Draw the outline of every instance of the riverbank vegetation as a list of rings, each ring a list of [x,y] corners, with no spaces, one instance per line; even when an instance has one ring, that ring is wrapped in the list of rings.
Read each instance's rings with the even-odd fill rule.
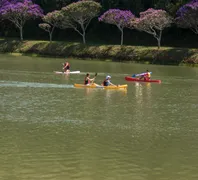
[[[142,63],[159,64],[170,65],[170,64],[174,65],[185,64],[193,65],[198,64],[198,50],[196,49],[183,48],[163,47],[158,50],[156,47],[132,46],[108,45],[87,45],[79,43],[72,43],[74,42],[69,43],[58,41],[51,42],[47,41],[23,41],[23,42],[15,40],[0,40],[0,53],[7,53],[11,52],[13,53],[32,54],[36,54],[40,56],[63,57],[72,58],[70,57],[83,58],[92,58],[104,60],[108,59],[112,59],[112,61],[125,62],[133,62]]]

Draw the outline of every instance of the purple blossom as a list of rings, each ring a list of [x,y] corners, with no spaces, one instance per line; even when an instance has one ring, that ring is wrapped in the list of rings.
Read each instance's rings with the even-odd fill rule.
[[[14,23],[16,27],[20,29],[21,40],[23,39],[22,34],[22,30],[24,25],[27,20],[36,18],[44,16],[43,15],[43,11],[40,7],[39,5],[35,4],[30,0],[11,0],[9,1],[3,0],[0,1],[2,3],[0,7],[0,15],[3,19],[7,19]]]
[[[177,16],[175,20],[176,20],[177,25],[182,28],[189,28],[194,32],[197,34],[198,34],[198,0],[194,0],[184,5],[177,11],[176,16]]]
[[[31,0],[25,0],[21,1],[14,0],[10,1],[4,1],[4,3],[2,7],[0,9],[0,15],[6,16],[9,15],[13,14],[25,17],[27,19],[29,19],[33,17],[35,18],[37,17],[41,17],[43,16],[43,12],[39,5],[35,4],[33,4]]]
[[[161,9],[157,10],[151,8],[145,11],[140,13],[140,17],[138,18],[136,18],[131,22],[134,27],[138,30],[143,31],[154,36],[157,40],[158,44],[158,48],[160,48],[161,44],[161,38],[163,29],[170,26],[172,22],[172,17],[169,16],[166,11],[162,10]]]
[[[129,21],[135,17],[132,13],[131,11],[125,10],[115,9],[111,9],[107,11],[102,15],[98,18],[98,20],[103,22],[116,25],[122,27],[126,27],[128,25]]]
[[[129,26],[131,20],[135,18],[134,14],[131,13],[133,12],[126,10],[115,9],[111,9],[107,11],[97,19],[102,22],[104,22],[110,24],[116,25],[121,32],[121,46],[123,43],[123,30],[124,28]]]

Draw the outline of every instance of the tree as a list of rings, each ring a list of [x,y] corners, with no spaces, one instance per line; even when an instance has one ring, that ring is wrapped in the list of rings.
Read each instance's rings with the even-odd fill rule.
[[[86,39],[85,37],[87,28],[93,18],[97,16],[99,14],[101,7],[102,6],[98,3],[91,0],[85,0],[83,1],[79,1],[71,4],[67,6],[62,8],[62,11],[64,15],[64,20],[62,24],[62,27],[65,28],[72,28],[82,36],[84,45],[86,43]],[[79,29],[80,26],[80,31]]]
[[[39,27],[49,33],[50,41],[51,43],[52,39],[52,36],[54,28],[54,26],[53,28],[50,24],[46,23],[41,23],[40,22]]]
[[[124,34],[123,30],[124,28],[129,26],[129,21],[136,17],[131,13],[131,11],[116,9],[111,9],[107,11],[102,15],[98,18],[99,20],[100,21],[110,24],[116,25],[121,32],[121,45],[123,45],[123,34]]]
[[[9,2],[6,0],[0,0],[0,9],[3,5],[4,6]]]
[[[168,13],[164,10],[156,10],[151,8],[141,13],[140,12],[140,17],[138,18],[133,19],[130,24],[131,26],[140,31],[143,31],[152,35],[157,39],[158,45],[158,50],[161,46],[161,42],[162,32],[164,29],[165,28],[170,26],[173,21],[172,17],[168,15]]]
[[[20,39],[23,40],[23,28],[27,20],[36,18],[41,17],[43,16],[43,12],[41,8],[37,4],[33,4],[31,0],[24,0],[20,1],[14,0],[10,0],[12,1],[8,1],[1,7],[0,8],[0,14],[3,19],[7,19],[13,23],[14,23],[16,27],[20,30]]]
[[[184,5],[178,10],[176,14],[177,16],[175,20],[177,25],[182,28],[189,28],[196,34],[198,34],[198,0],[195,0],[191,1],[191,2]]]
[[[60,12],[62,11],[55,10],[55,11],[48,13],[44,16],[43,16],[42,20],[46,23],[43,23],[39,24],[39,27],[44,30],[48,32],[50,37],[50,42],[52,41],[52,37],[55,27],[61,27],[61,22],[63,21],[63,17],[64,17],[62,13]]]

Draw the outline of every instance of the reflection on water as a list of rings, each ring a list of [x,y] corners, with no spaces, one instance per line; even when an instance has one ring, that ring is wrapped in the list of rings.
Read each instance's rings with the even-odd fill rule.
[[[105,92],[105,96],[107,101],[111,99],[114,99],[114,97],[119,96],[123,96],[127,95],[127,89],[108,89],[104,90]]]
[[[63,74],[63,76],[65,80],[69,80],[70,74]]]
[[[139,108],[142,106],[143,100],[143,88],[141,83],[137,82],[135,82],[135,94],[137,105]]]
[[[135,85],[135,95],[137,102],[139,105],[140,106],[142,105],[144,100],[148,101],[149,103],[151,96],[152,91],[152,87],[151,83],[144,83],[136,82],[134,83]]]
[[[112,180],[116,179],[125,180],[196,180],[198,176],[197,170],[198,154],[198,147],[197,138],[198,126],[197,109],[198,69],[190,68],[154,66],[149,67],[157,79],[162,79],[163,84],[141,83],[128,83],[128,90],[110,90],[86,88],[73,88],[73,83],[81,83],[84,78],[84,74],[64,76],[51,73],[60,67],[62,60],[54,59],[22,57],[18,58],[2,55],[0,59],[0,128],[0,179],[15,180],[63,180],[67,179],[92,180]],[[144,70],[149,65],[140,65],[116,63],[111,63],[71,60],[71,66],[84,72],[100,72],[97,77],[97,82],[101,82],[108,71],[114,78],[114,84],[124,83],[124,74]],[[184,80],[184,74],[188,80]]]
[[[39,83],[35,82],[35,83],[26,82],[10,81],[0,81],[0,87],[27,87],[42,88],[74,88],[74,86],[73,85],[63,84],[55,84],[43,83]]]

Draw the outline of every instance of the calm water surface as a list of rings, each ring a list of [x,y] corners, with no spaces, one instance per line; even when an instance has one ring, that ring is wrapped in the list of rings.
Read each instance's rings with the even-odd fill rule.
[[[0,55],[0,179],[7,180],[82,180],[198,180],[198,174],[198,92],[198,68],[163,66],[140,65],[116,63],[85,61],[70,59],[72,70],[80,70],[82,74],[66,76],[53,74],[53,70],[60,70],[63,59],[47,58],[25,57],[6,55]],[[73,83],[83,83],[85,72],[90,72],[93,76],[95,72],[99,72],[95,82],[101,83],[107,74],[112,75],[112,82],[116,84],[128,84],[128,91],[114,90],[88,89],[73,88]],[[162,84],[153,84],[126,82],[124,77],[133,73],[138,73],[148,69],[153,72],[152,78],[162,80]]]

